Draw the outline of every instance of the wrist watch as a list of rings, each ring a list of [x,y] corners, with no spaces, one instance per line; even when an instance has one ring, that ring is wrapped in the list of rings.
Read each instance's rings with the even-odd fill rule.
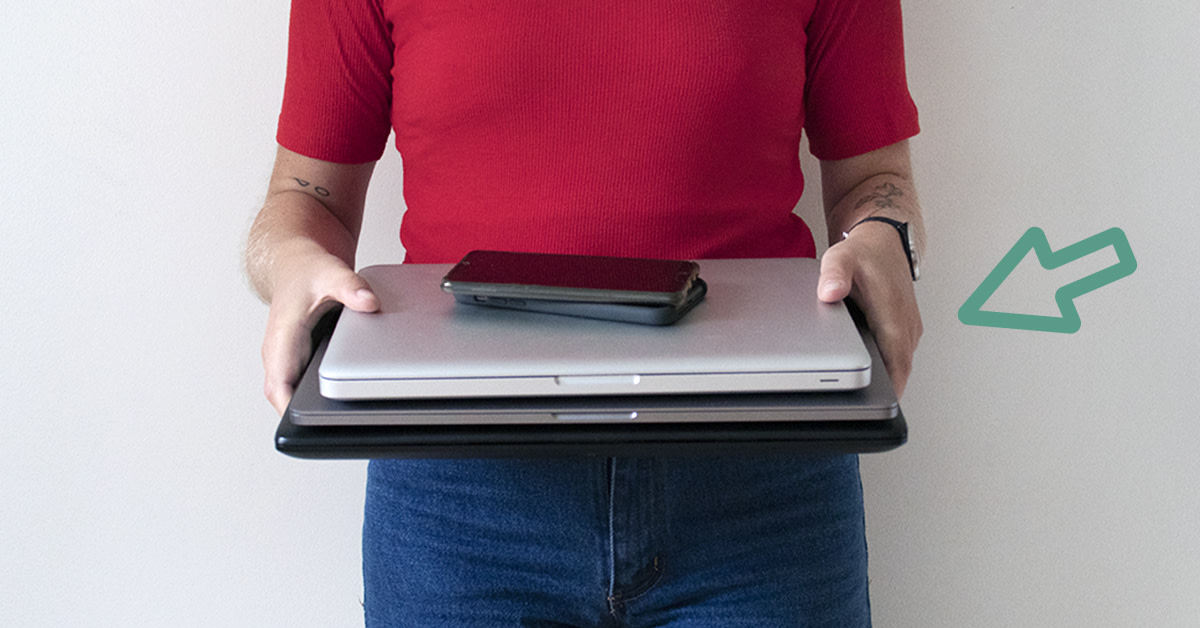
[[[843,235],[844,240],[854,228],[866,222],[873,221],[881,222],[892,226],[898,233],[908,261],[913,282],[920,278],[919,258],[914,239],[911,234],[910,225],[906,222],[901,222],[890,218],[879,216],[871,216],[861,220],[849,228]]]

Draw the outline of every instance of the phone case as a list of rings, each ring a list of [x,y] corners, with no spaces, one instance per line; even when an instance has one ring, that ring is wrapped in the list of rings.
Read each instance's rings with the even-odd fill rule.
[[[690,261],[594,256],[486,251],[471,251],[442,278],[442,290],[455,295],[601,303],[620,303],[682,306],[699,271],[698,263]]]
[[[696,277],[684,303],[678,306],[564,301],[471,295],[454,295],[459,303],[470,305],[501,308],[640,324],[662,326],[674,324],[705,298],[708,285],[701,279]]]

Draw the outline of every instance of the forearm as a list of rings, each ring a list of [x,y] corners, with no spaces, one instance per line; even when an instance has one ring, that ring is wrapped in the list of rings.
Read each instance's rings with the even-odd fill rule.
[[[826,162],[822,164],[822,179],[828,241],[831,245],[844,239],[842,235],[863,219],[872,216],[882,216],[909,223],[919,254],[924,252],[925,234],[921,209],[912,177],[907,142],[902,142],[867,155],[840,162]]]
[[[247,274],[254,289],[264,301],[269,302],[281,277],[300,260],[316,255],[332,255],[353,269],[358,233],[354,232],[320,202],[302,191],[284,190],[270,193],[250,230],[245,257]]]
[[[246,268],[250,281],[261,298],[269,302],[276,291],[278,282],[288,269],[296,269],[298,262],[332,255],[347,267],[353,268],[366,194],[374,164],[339,164],[313,159],[279,147],[265,203],[250,230],[246,252]]]
[[[864,219],[873,216],[881,216],[908,223],[918,252],[923,255],[925,239],[922,213],[912,181],[890,173],[885,173],[870,178],[854,188],[826,212],[827,237],[830,244],[840,241],[849,230]]]

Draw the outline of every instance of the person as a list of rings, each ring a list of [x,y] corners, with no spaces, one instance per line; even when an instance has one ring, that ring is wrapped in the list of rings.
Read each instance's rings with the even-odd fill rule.
[[[918,132],[917,113],[906,84],[899,0],[862,0],[579,2],[572,0],[292,0],[288,70],[278,130],[278,151],[265,202],[251,229],[246,250],[248,275],[270,307],[262,351],[267,399],[283,413],[311,348],[309,331],[324,312],[338,304],[364,313],[378,310],[379,300],[353,267],[368,185],[391,132],[403,160],[406,210],[399,233],[407,263],[454,262],[472,248],[690,259],[815,256],[812,233],[793,211],[805,185],[798,158],[802,132],[818,160],[830,248],[822,255],[818,299],[852,299],[865,313],[898,394],[903,393],[922,330],[908,254],[895,227],[872,216],[906,223],[918,255],[924,243],[907,141]],[[370,461],[363,535],[365,621],[370,626],[867,626],[870,620],[862,492],[856,456],[770,456]]]

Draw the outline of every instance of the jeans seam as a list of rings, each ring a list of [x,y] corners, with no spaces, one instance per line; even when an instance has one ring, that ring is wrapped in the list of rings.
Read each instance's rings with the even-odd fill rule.
[[[612,603],[616,594],[617,564],[615,530],[615,503],[616,467],[614,459],[609,458],[607,462],[608,470],[607,478],[608,486],[608,548],[609,578],[607,596],[610,612],[616,615]]]
[[[610,590],[610,595],[608,599],[610,605],[610,609],[616,607],[621,607],[628,603],[636,600],[646,594],[659,583],[665,571],[665,559],[661,556],[655,556],[652,560],[652,570],[654,575],[638,587],[630,592],[617,594]]]
[[[623,589],[618,585],[620,561],[630,558],[618,555],[617,523],[618,493],[618,461],[612,457],[608,461],[608,542],[609,578],[607,600],[610,614],[614,619],[621,620],[627,604],[645,595],[661,581],[665,570],[665,559],[661,552],[661,547],[654,547],[649,567],[651,573],[646,577],[638,577],[632,582],[633,588]],[[636,499],[629,507],[657,509],[663,507],[659,501],[662,497],[656,474],[660,470],[652,470],[650,478],[652,488],[649,495],[642,495],[649,498],[649,505]],[[654,538],[652,545],[659,546],[661,531],[646,529],[640,533],[649,534]],[[651,528],[663,524],[663,515],[657,514],[652,518]]]

